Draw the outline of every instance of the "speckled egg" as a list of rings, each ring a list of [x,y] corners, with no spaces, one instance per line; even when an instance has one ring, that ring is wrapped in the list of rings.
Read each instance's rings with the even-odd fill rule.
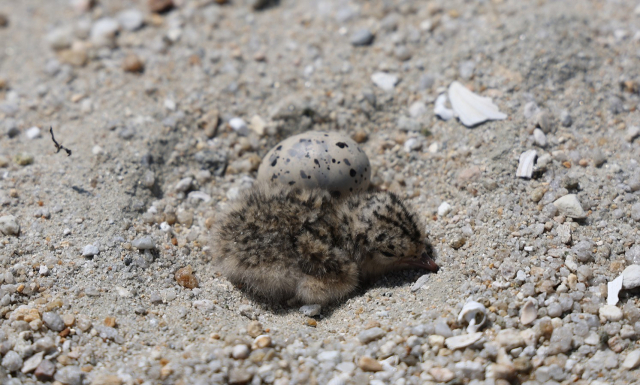
[[[370,183],[371,167],[368,157],[355,141],[348,137],[338,133],[317,131],[309,131],[286,139],[270,150],[262,161],[258,171],[258,181],[267,181],[306,188],[321,188],[329,190],[334,196],[343,196],[360,191],[366,190]]]

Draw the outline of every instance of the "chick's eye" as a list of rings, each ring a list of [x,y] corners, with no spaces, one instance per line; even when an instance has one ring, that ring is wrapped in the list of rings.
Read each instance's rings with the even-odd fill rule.
[[[380,253],[387,257],[394,257],[394,254],[393,254],[389,252],[384,251],[380,251]]]

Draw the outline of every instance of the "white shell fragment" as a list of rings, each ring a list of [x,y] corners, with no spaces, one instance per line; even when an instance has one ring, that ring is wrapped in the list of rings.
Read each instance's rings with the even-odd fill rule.
[[[537,310],[535,305],[532,300],[528,300],[522,308],[520,316],[520,321],[524,326],[531,324],[537,317]]]
[[[552,203],[557,207],[561,214],[569,217],[578,219],[586,217],[586,213],[582,207],[576,195],[574,194],[567,194]]]
[[[447,98],[446,94],[440,94],[435,101],[434,112],[436,116],[445,121],[451,120],[454,116],[454,111],[446,107]]]
[[[516,172],[516,176],[522,178],[526,178],[530,179],[532,177],[534,164],[537,157],[537,150],[528,150],[521,154],[519,160],[519,164]]]
[[[482,338],[483,334],[482,332],[475,332],[473,333],[450,337],[445,339],[445,343],[448,349],[453,350],[465,348],[477,342]]]
[[[607,304],[616,306],[619,300],[618,296],[623,286],[623,278],[624,274],[622,274],[615,279],[607,284],[608,288]]]
[[[475,333],[483,326],[486,321],[486,310],[485,306],[475,301],[468,301],[463,307],[458,317],[458,322],[464,321],[468,324],[467,331],[470,333]]]
[[[354,140],[347,136],[334,132],[310,131],[286,139],[278,144],[266,154],[259,168],[257,181],[276,183],[283,185],[305,188],[321,188],[327,190],[333,194],[343,196],[366,190],[370,183],[371,167],[367,156]]]
[[[430,274],[425,274],[418,278],[415,283],[411,286],[410,291],[415,292],[422,288],[428,281],[430,277]]]
[[[395,87],[399,80],[398,76],[390,74],[383,72],[375,72],[371,77],[372,82],[377,86],[382,89],[386,91],[392,91]]]
[[[472,92],[460,83],[454,80],[449,87],[448,92],[452,107],[455,112],[459,117],[461,122],[468,127],[473,127],[484,122],[491,120],[502,120],[507,118],[507,115],[499,111],[498,107],[492,102],[490,98],[480,96]]]

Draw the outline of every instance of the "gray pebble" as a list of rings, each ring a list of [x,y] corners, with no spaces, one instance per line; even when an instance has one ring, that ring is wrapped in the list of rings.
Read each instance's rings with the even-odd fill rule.
[[[97,246],[93,245],[86,245],[83,249],[82,255],[85,257],[92,257],[99,254],[100,252],[99,248]]]
[[[566,111],[562,111],[560,115],[560,122],[564,127],[568,127],[572,125],[572,118],[568,111],[564,110]]]
[[[640,264],[640,244],[633,245],[630,249],[625,252],[625,257],[626,261],[630,264]]]
[[[445,319],[441,318],[435,321],[435,334],[448,338],[453,336],[453,334]]]
[[[399,46],[395,48],[394,53],[395,56],[398,60],[405,61],[409,60],[412,56],[412,54],[410,50],[405,46]]]
[[[36,369],[35,374],[36,378],[41,381],[51,381],[54,377],[56,366],[50,360],[46,359],[40,363]]]
[[[67,385],[82,385],[85,373],[77,366],[72,365],[62,367],[55,375],[55,380]]]
[[[146,236],[144,237],[138,238],[131,242],[132,246],[140,250],[144,250],[155,249],[156,247],[155,243],[151,237],[150,236]]]
[[[311,317],[313,317],[319,315],[321,311],[321,305],[317,304],[313,304],[311,305],[305,305],[300,308],[299,311],[306,316]]]
[[[378,339],[386,335],[385,331],[379,327],[375,327],[361,332],[361,333],[358,334],[358,339],[361,343],[366,344],[370,342]]]
[[[35,354],[25,361],[21,369],[22,373],[29,373],[33,371],[39,366],[43,359],[44,353],[45,352],[40,352],[36,354]]]
[[[55,312],[45,312],[42,317],[44,324],[50,329],[58,332],[64,330],[65,325],[61,317]]]
[[[100,338],[107,340],[108,339],[113,341],[116,343],[120,344],[124,342],[124,339],[120,336],[118,332],[115,328],[101,325],[94,325],[94,329],[99,333]]]
[[[635,221],[637,222],[640,221],[640,201],[639,203],[635,203],[631,208],[631,218]]]
[[[141,28],[144,23],[144,18],[143,13],[136,9],[128,9],[130,10],[125,10],[119,13],[117,17],[118,21],[123,29],[130,31],[134,31]]]
[[[354,46],[366,46],[372,44],[375,37],[370,30],[366,29],[361,29],[356,31],[351,35],[350,39],[350,43]]]
[[[14,372],[20,370],[23,364],[23,360],[18,353],[12,350],[5,354],[2,360],[2,366],[10,372]]]
[[[19,224],[17,223],[16,218],[12,215],[7,215],[0,217],[0,233],[7,235],[12,235],[16,236],[19,234],[20,228]]]

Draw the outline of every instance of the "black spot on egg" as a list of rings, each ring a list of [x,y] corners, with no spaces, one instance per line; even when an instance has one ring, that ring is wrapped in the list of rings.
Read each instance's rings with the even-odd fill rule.
[[[318,159],[314,159],[314,163],[319,167],[320,167],[320,163],[319,163]]]
[[[274,157],[276,158],[272,161],[271,166],[274,167],[276,166],[277,162],[277,161],[279,157]]]
[[[336,160],[332,158],[332,163],[336,163]]]
[[[297,182],[293,181],[291,181],[287,183],[291,186],[295,184]]]
[[[351,165],[348,159],[344,158],[346,159],[343,159],[343,161],[347,166],[351,166]]]
[[[331,195],[335,198],[340,198],[341,194],[341,192],[339,191],[335,191],[331,192]]]
[[[338,142],[337,144],[336,142],[336,146],[337,146],[342,149],[346,148],[344,147],[348,147],[348,145],[346,143],[342,142]]]
[[[277,147],[276,146],[276,151],[280,151],[282,149],[282,145],[281,145]]]
[[[356,170],[352,169],[350,171],[350,175],[351,177],[355,177],[357,174]]]

